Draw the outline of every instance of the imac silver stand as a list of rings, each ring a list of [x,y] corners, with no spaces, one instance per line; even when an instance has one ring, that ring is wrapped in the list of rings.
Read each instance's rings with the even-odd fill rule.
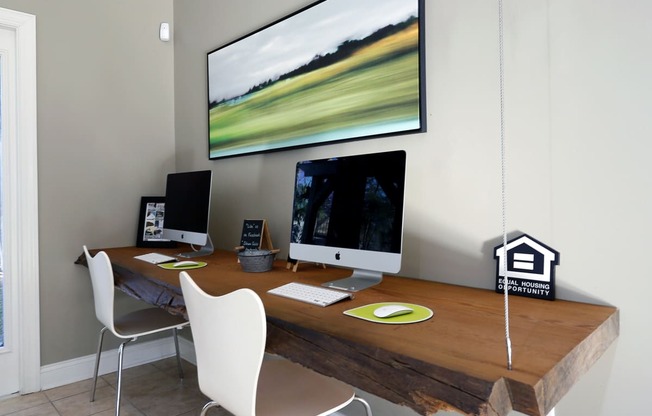
[[[184,253],[177,254],[178,257],[187,258],[194,258],[198,257],[207,256],[214,252],[214,247],[210,235],[207,235],[207,240],[205,245],[198,250]],[[192,246],[194,250],[194,246],[190,245]]]
[[[321,284],[325,287],[353,292],[359,291],[381,283],[382,279],[382,273],[374,271],[354,269],[353,274],[349,277],[346,278],[328,282]]]

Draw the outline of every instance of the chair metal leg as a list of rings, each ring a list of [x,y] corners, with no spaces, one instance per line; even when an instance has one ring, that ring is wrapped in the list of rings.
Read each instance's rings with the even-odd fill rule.
[[[118,350],[119,358],[118,363],[117,386],[116,391],[117,389],[116,396],[116,405],[115,416],[119,416],[120,414],[121,387],[122,381],[122,373],[123,361],[124,349],[126,345],[130,342],[135,340],[135,337],[126,341],[121,344]]]
[[[355,396],[353,400],[355,400],[361,403],[365,407],[366,415],[368,416],[372,416],[372,411],[367,401],[357,396]]]
[[[178,338],[178,330],[179,329],[175,328],[173,330],[174,340],[176,352],[176,357],[178,369],[179,377],[180,379],[184,379],[184,373],[182,367]]]
[[[91,394],[91,398],[90,401],[93,402],[95,398],[96,384],[98,375],[100,358],[102,349],[103,337],[108,328],[104,327],[100,332],[97,351],[94,370],[93,383]]]
[[[201,416],[205,416],[208,410],[213,407],[219,407],[221,406],[217,403],[213,401],[209,402],[202,408],[200,415]]]

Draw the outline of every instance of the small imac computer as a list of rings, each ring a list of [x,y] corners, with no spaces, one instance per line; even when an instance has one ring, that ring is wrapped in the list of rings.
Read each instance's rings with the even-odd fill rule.
[[[325,283],[324,286],[354,292],[381,283],[383,273],[398,273],[401,266],[406,156],[404,151],[386,152],[298,162],[296,168],[290,246],[290,257],[295,260],[320,263],[354,269],[352,275],[347,278]]]
[[[162,233],[162,238],[193,245],[193,251],[177,255],[181,257],[192,258],[211,254],[214,249],[208,231],[209,227],[210,207],[212,183],[212,170],[198,171],[167,174],[164,223]],[[197,250],[194,245],[202,247]]]

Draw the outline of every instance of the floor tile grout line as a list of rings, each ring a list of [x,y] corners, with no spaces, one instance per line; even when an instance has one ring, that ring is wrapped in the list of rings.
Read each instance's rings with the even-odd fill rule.
[[[76,396],[78,403],[83,403],[87,400],[90,401],[90,379],[87,379],[35,393],[41,395],[39,397],[28,395],[15,397],[18,398],[25,397],[26,407],[21,407],[20,401],[12,404],[7,409],[12,413],[6,413],[0,410],[0,415],[7,416],[14,416],[23,412],[38,415],[33,409],[42,405],[47,415],[67,416],[72,413],[64,406],[70,406],[72,401],[73,410]],[[166,395],[180,388],[179,392],[185,400],[189,399],[190,407],[196,406],[187,410],[179,409],[172,413],[177,416],[192,415],[195,407],[201,408],[205,399],[197,383],[195,366],[190,365],[186,370],[186,376],[177,386],[169,385],[164,381],[160,385],[161,389],[146,393],[143,397],[151,396],[155,402],[160,399],[160,395]],[[134,367],[132,374],[128,374],[123,381],[130,380],[135,384],[139,384],[139,379],[144,383],[151,382],[154,387],[159,380],[172,378],[172,367],[163,360],[153,365],[152,363]],[[147,405],[146,401],[134,400],[127,396],[123,396],[121,403],[141,416],[160,416],[160,410],[151,409],[148,413],[142,406]],[[102,381],[102,389],[108,388],[106,397],[114,397],[116,389],[114,382],[116,376],[114,372],[99,377]],[[94,409],[90,405],[84,413],[89,416],[105,413],[109,414],[109,409]],[[35,398],[39,403],[28,403]],[[193,400],[197,400],[197,404],[192,404]],[[115,409],[114,400],[111,409]],[[2,406],[3,399],[0,403],[0,409]]]

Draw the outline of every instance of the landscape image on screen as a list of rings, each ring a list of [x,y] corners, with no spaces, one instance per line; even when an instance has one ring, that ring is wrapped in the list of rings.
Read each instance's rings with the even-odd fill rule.
[[[265,28],[208,53],[208,107],[209,155],[211,159],[299,146],[423,130],[420,73],[419,0],[327,0],[315,4]]]

